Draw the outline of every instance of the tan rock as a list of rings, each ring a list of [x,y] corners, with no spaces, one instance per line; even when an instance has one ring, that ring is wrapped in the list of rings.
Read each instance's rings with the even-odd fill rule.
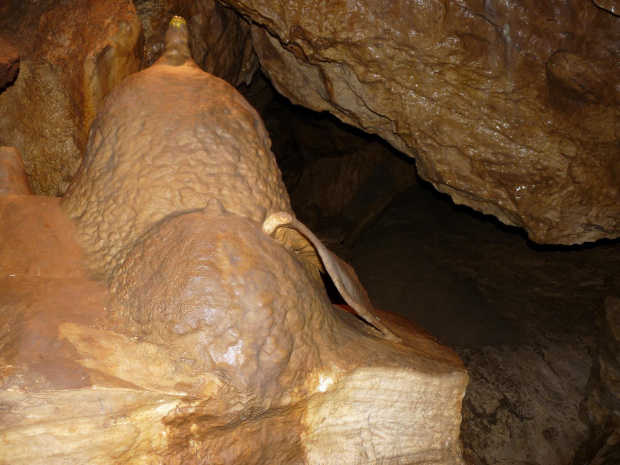
[[[0,195],[27,195],[32,194],[28,182],[23,161],[18,151],[11,147],[0,147]]]
[[[0,92],[7,83],[12,81],[17,73],[19,66],[19,57],[16,50],[0,36]]]
[[[253,43],[262,67],[278,91],[296,103],[318,111],[329,111],[345,122],[382,137],[407,154],[416,157],[419,173],[439,190],[450,194],[455,202],[498,217],[502,222],[525,228],[532,240],[542,243],[570,244],[620,236],[620,174],[617,122],[620,118],[618,80],[620,65],[617,59],[620,30],[618,19],[586,0],[570,4],[476,2],[472,1],[390,2],[375,0],[358,1],[352,9],[349,4],[317,1],[225,0],[253,22]]]
[[[322,288],[311,279],[294,254],[263,232],[255,221],[224,211],[213,202],[207,210],[181,215],[164,222],[129,255],[114,279],[110,296],[81,267],[80,248],[71,240],[72,226],[59,207],[58,199],[24,196],[0,201],[0,247],[8,235],[34,243],[18,259],[32,270],[43,256],[53,266],[40,275],[22,272],[22,264],[0,278],[4,291],[0,296],[0,325],[10,335],[0,349],[1,400],[0,423],[0,461],[13,463],[181,463],[185,464],[212,463],[262,464],[421,463],[463,464],[458,440],[461,402],[468,377],[455,354],[411,323],[395,315],[379,312],[383,321],[401,337],[402,343],[389,341],[348,313],[332,307]],[[13,263],[5,249],[0,250],[3,263]],[[43,246],[55,240],[53,249]]]
[[[139,69],[142,53],[141,25],[130,0],[108,0],[97,2],[70,1],[61,3],[47,0],[40,2],[7,1],[0,9],[0,34],[18,50],[21,58],[20,73],[13,85],[0,94],[0,145],[12,145],[22,154],[33,191],[37,194],[58,195],[64,192],[79,165],[91,122],[109,91],[125,77]]]
[[[189,2],[177,0],[137,0],[133,2],[144,27],[145,41],[145,67],[154,64],[164,49],[164,38],[169,22],[173,15],[180,15],[186,19],[189,32],[189,44],[193,59],[201,69],[226,81],[235,86],[249,82],[258,68],[258,60],[252,49],[249,24],[233,11],[214,0],[194,0]]]
[[[269,137],[258,114],[233,87],[222,80],[202,71],[191,59],[187,41],[187,27],[168,30],[166,51],[155,65],[128,78],[112,92],[93,125],[83,162],[63,200],[64,207],[76,221],[79,241],[85,249],[91,268],[100,275],[108,277],[144,233],[168,215],[204,208],[212,198],[217,197],[228,211],[262,222],[270,213],[290,210],[288,196],[270,147]]]
[[[110,97],[91,131],[90,151],[61,206],[71,213],[86,256],[68,254],[67,266],[86,261],[110,279],[109,294],[83,270],[73,279],[49,279],[27,283],[44,289],[24,296],[22,278],[10,283],[4,319],[13,337],[6,356],[6,391],[0,391],[2,404],[0,440],[11,446],[0,451],[16,463],[31,461],[33,456],[44,462],[74,460],[95,463],[229,463],[250,464],[427,463],[462,464],[459,440],[460,410],[468,375],[454,353],[406,320],[383,312],[372,315],[372,306],[352,269],[332,254],[293,216],[259,116],[231,86],[201,71],[190,58],[185,21],[175,16],[168,31],[164,53],[156,65],[127,79]],[[367,322],[332,306],[324,288],[305,260],[304,247],[311,248],[353,310]],[[36,252],[22,256],[27,263],[46,241],[32,234],[59,235],[47,222],[47,229],[33,228],[29,236]],[[46,212],[68,225],[55,199]],[[17,232],[28,225],[2,221],[5,231]],[[46,352],[46,373],[35,363],[42,349]],[[166,118],[152,110],[167,104]],[[68,432],[77,425],[77,431],[66,441]],[[61,244],[52,253],[63,255]],[[64,246],[75,252],[75,242]],[[32,387],[36,381],[46,392]]]
[[[100,278],[110,279],[132,249],[157,223],[170,216],[203,208],[214,199],[229,211],[265,224],[265,230],[293,250],[318,282],[318,272],[326,270],[345,299],[361,317],[392,339],[398,339],[372,315],[372,306],[354,271],[343,261],[326,249],[313,233],[294,218],[275,158],[269,149],[270,141],[261,118],[238,91],[224,81],[200,70],[190,56],[187,27],[183,18],[175,16],[167,33],[164,53],[154,66],[125,80],[109,98],[91,129],[88,149],[81,166],[63,200],[63,206],[76,223],[78,240],[84,248],[90,269]]]

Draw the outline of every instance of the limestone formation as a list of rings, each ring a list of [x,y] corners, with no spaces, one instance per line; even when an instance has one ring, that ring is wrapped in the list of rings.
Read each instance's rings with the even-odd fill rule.
[[[141,85],[151,83],[150,91],[161,88],[180,103],[165,115],[172,129],[167,148],[177,144],[176,160],[162,151],[161,156],[169,165],[167,180],[153,175],[157,158],[135,158],[120,149],[133,140],[135,150],[152,142],[148,126],[163,117],[137,105],[133,124],[144,129],[131,139],[115,138],[133,127],[113,111],[124,85],[114,94],[92,129],[91,145],[112,148],[91,153],[66,199],[17,194],[0,183],[0,253],[0,326],[4,335],[0,351],[0,463],[254,464],[431,463],[463,465],[459,436],[461,404],[468,378],[457,355],[415,325],[395,315],[377,311],[378,319],[365,312],[370,304],[352,269],[337,259],[286,209],[288,200],[268,148],[268,138],[252,108],[225,83],[200,71],[190,60],[184,21],[174,18],[167,36],[167,45],[158,64],[126,82],[139,104]],[[204,148],[187,137],[175,138],[175,118],[183,117],[194,133],[207,132],[182,104],[195,105],[183,94],[204,88],[207,82],[221,92],[221,113],[215,112],[209,129],[230,144],[212,145],[222,151],[206,154],[217,160],[234,159],[241,175],[218,192],[217,178],[194,169],[197,195],[184,198],[198,202],[210,197],[205,207],[187,203],[162,213],[180,185],[172,174],[190,169]],[[335,308],[296,245],[300,237],[313,249],[353,309]],[[96,281],[83,263],[95,263],[98,258],[109,281]],[[116,240],[126,245],[113,259],[98,249],[97,241],[110,250]],[[143,175],[150,182],[139,185],[154,197],[136,201],[135,185]],[[128,222],[141,236],[100,234],[122,230]],[[240,196],[250,178],[258,189],[253,198]],[[100,155],[105,163],[100,170],[90,170]],[[284,210],[267,214],[274,205],[270,193]],[[105,132],[114,116],[118,118],[116,131]],[[116,192],[97,185],[104,176]],[[231,132],[226,132],[228,118],[234,118]],[[374,327],[354,316],[354,310]],[[90,243],[89,234],[99,235]]]
[[[242,83],[249,83],[258,67],[258,61],[252,49],[249,24],[233,11],[215,0],[195,0],[189,1],[169,0],[134,0],[135,7],[144,27],[145,45],[145,67],[152,65],[162,53],[165,42],[164,38],[169,22],[173,15],[180,15],[186,19],[189,33],[189,44],[192,57],[201,69],[222,79],[236,86]]]
[[[108,277],[143,234],[166,216],[203,208],[214,197],[218,198],[228,211],[262,222],[271,212],[290,211],[288,196],[270,148],[269,137],[258,114],[233,87],[222,80],[202,71],[190,57],[186,25],[168,29],[166,50],[158,62],[151,67],[126,79],[109,97],[93,125],[83,162],[62,202],[70,215],[77,221],[78,239],[87,251],[90,265],[97,273]]]
[[[76,222],[78,239],[84,248],[90,268],[99,277],[110,279],[130,251],[150,229],[168,216],[203,208],[213,199],[218,199],[227,210],[260,222],[268,220],[270,231],[298,253],[308,267],[327,271],[345,298],[365,320],[379,329],[388,337],[395,338],[372,314],[372,306],[352,269],[323,246],[305,226],[296,224],[275,158],[269,149],[270,141],[259,115],[233,87],[221,80],[200,70],[190,56],[186,23],[181,17],[174,17],[166,36],[166,46],[161,57],[155,65],[127,79],[112,93],[92,127],[88,148],[81,166],[63,200],[64,208]]]
[[[7,335],[0,350],[0,444],[0,463],[186,464],[215,463],[255,464],[436,463],[461,465],[459,440],[460,405],[468,377],[455,354],[403,318],[380,312],[383,321],[401,337],[402,343],[390,342],[353,316],[333,307],[295,255],[265,233],[255,221],[225,211],[215,202],[204,211],[177,216],[165,222],[130,254],[113,281],[111,293],[90,278],[81,264],[81,250],[72,239],[72,224],[59,207],[58,199],[30,196],[0,197],[0,253],[3,265],[0,277],[0,322]]]
[[[468,378],[457,355],[410,322],[384,312],[375,313],[352,268],[330,252],[293,214],[261,118],[231,85],[200,70],[190,56],[186,23],[181,17],[172,18],[163,53],[154,66],[125,80],[114,90],[92,126],[87,153],[64,199],[29,195],[24,166],[17,150],[4,146],[0,152],[0,276],[0,326],[3,336],[0,353],[0,462],[23,463],[257,464],[428,463],[463,465],[459,436],[461,404]],[[327,273],[350,306],[340,310],[331,304],[317,270]]]
[[[79,166],[86,143],[89,126],[108,93],[126,76],[139,70],[142,53],[142,38],[140,21],[130,0],[78,1],[57,2],[50,0],[31,2],[13,0],[0,5],[0,33],[18,52],[21,58],[19,75],[11,86],[0,90],[0,144],[15,147],[22,155],[33,191],[37,194],[56,195],[62,194]]]
[[[252,22],[253,44],[265,72],[278,91],[296,103],[318,111],[329,111],[345,122],[381,136],[400,150],[416,158],[419,174],[456,202],[496,216],[504,223],[524,228],[532,240],[541,243],[573,244],[620,236],[620,153],[617,130],[620,113],[619,75],[620,22],[617,17],[587,0],[518,3],[440,0],[422,2],[366,0],[355,1],[355,8],[344,2],[249,0],[225,0]]]

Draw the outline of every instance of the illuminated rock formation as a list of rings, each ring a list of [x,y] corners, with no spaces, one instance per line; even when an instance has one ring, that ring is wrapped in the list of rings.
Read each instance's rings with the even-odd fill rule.
[[[33,192],[40,195],[62,195],[79,166],[86,143],[89,126],[110,90],[126,76],[139,70],[142,53],[142,29],[134,8],[130,0],[107,0],[95,2],[70,1],[58,2],[47,0],[39,2],[24,2],[16,0],[4,3],[0,8],[0,34],[18,51],[21,60],[19,74],[12,85],[0,93],[0,144],[15,147],[22,154]]]
[[[2,294],[0,325],[8,335],[0,349],[1,363],[0,461],[60,463],[212,463],[261,464],[423,463],[462,464],[459,434],[462,401],[468,377],[458,356],[413,324],[392,314],[374,311],[353,270],[324,247],[293,215],[261,119],[230,85],[200,70],[190,58],[185,21],[175,16],[167,34],[165,51],[153,67],[125,80],[111,95],[93,124],[84,161],[64,199],[9,194],[0,198],[0,245]],[[325,271],[353,309],[333,307],[317,271]],[[95,280],[84,264],[104,279]]]

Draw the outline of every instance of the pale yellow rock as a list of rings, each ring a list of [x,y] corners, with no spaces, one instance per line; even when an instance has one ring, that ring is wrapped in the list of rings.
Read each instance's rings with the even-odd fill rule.
[[[462,387],[462,379],[458,376],[447,374],[441,377],[413,371],[398,371],[382,367],[359,367],[334,387],[330,385],[326,376],[324,383],[329,391],[312,397],[302,421],[307,430],[302,436],[302,441],[307,453],[308,463],[325,465],[386,463],[402,465],[432,463],[455,465],[465,463],[460,459],[459,422],[454,421],[454,413],[460,409],[460,403],[454,401],[455,395]]]
[[[324,292],[294,255],[249,219],[223,212],[212,221],[202,212],[181,215],[163,224],[125,262],[109,292],[88,276],[69,221],[63,214],[58,199],[29,196],[0,197],[0,245],[0,257],[8,272],[0,277],[0,326],[7,331],[0,350],[0,463],[21,464],[202,464],[254,464],[425,463],[462,464],[459,445],[460,409],[468,378],[458,356],[413,324],[395,315],[376,311],[382,323],[396,334],[401,342],[391,341],[343,310],[332,307]],[[22,250],[18,257],[9,253],[12,249]],[[19,238],[32,246],[20,246]]]

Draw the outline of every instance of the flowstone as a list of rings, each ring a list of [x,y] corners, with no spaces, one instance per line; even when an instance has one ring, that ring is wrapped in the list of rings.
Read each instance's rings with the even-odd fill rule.
[[[0,199],[0,278],[6,291],[0,304],[0,326],[8,335],[1,348],[0,463],[167,463],[260,464],[425,463],[462,464],[459,440],[461,404],[468,378],[459,357],[415,325],[394,315],[374,310],[353,269],[326,249],[292,213],[261,119],[232,87],[198,69],[189,56],[186,23],[179,17],[172,19],[163,55],[153,67],[127,79],[112,93],[93,124],[83,164],[63,200],[9,193]],[[318,273],[327,273],[350,306],[343,309],[332,306]]]

